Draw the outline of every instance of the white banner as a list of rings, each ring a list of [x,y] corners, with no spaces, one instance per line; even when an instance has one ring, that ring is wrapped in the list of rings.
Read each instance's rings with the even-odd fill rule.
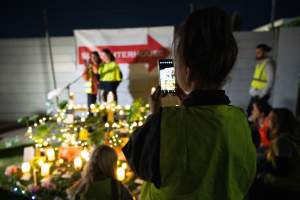
[[[171,50],[172,46],[174,30],[174,26],[167,26],[165,27],[133,28],[119,29],[74,30],[74,33],[76,41],[77,64],[81,70],[83,68],[79,65],[82,65],[84,60],[88,59],[91,51],[100,51],[101,49],[108,48],[114,53],[116,60],[120,65],[123,75],[123,80],[118,89],[119,104],[130,104],[134,98],[141,98],[145,99],[149,94],[151,87],[158,85],[158,72],[156,68],[158,59],[170,58],[172,54]]]

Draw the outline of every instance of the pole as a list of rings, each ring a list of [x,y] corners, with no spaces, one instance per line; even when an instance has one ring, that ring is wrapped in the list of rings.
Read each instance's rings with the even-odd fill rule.
[[[49,52],[49,56],[50,62],[51,71],[53,82],[54,89],[57,89],[57,84],[55,72],[54,66],[53,55],[51,42],[48,29],[48,25],[47,10],[45,9],[43,10],[44,24],[45,37],[46,39]],[[57,96],[56,99],[56,104],[58,105],[59,98]]]
[[[276,31],[275,24],[276,12],[277,4],[277,0],[272,0],[271,17],[271,23],[272,39],[272,46],[273,52],[272,56],[274,60],[276,60],[277,54],[277,46],[278,34],[276,33],[279,33],[277,29]]]
[[[271,16],[271,30],[274,31],[274,24],[276,13],[276,2],[277,4],[276,0],[272,0]]]
[[[273,50],[274,50],[275,50],[277,41],[276,35],[275,24],[274,25],[276,14],[276,6],[277,0],[272,0],[272,4],[271,17],[271,23],[272,39],[272,46]],[[276,55],[273,55],[273,56],[275,60]],[[274,52],[276,51],[274,51],[272,51]]]
[[[277,32],[275,28],[275,24],[274,24],[276,16],[276,6],[277,0],[272,0],[271,11],[271,23],[272,39],[272,50],[273,48],[272,53],[273,51],[272,56],[274,61],[278,60],[277,59],[277,55],[278,39],[277,35],[278,36],[276,32]],[[272,97],[270,101],[271,101],[273,105],[274,102],[274,98]],[[275,72],[275,78],[276,76],[276,70]]]

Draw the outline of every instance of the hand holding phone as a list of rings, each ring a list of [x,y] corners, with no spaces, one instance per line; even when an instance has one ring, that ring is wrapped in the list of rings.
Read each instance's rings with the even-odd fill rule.
[[[174,64],[174,63],[172,59],[160,59],[159,62],[159,73],[160,85],[162,94],[166,94],[170,93],[174,95],[176,91],[175,71]]]

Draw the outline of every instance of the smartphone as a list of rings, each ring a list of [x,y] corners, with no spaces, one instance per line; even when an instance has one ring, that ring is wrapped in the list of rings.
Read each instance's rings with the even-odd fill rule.
[[[176,85],[175,80],[175,72],[174,63],[172,59],[160,59],[159,62],[159,73],[160,85],[162,93],[166,94],[167,93],[175,94],[175,89]]]

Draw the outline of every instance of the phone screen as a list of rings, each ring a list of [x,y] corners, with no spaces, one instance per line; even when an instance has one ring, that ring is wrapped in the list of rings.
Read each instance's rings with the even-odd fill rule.
[[[160,60],[159,61],[159,72],[161,91],[164,93],[175,93],[175,72],[174,63],[172,59],[162,59]]]

